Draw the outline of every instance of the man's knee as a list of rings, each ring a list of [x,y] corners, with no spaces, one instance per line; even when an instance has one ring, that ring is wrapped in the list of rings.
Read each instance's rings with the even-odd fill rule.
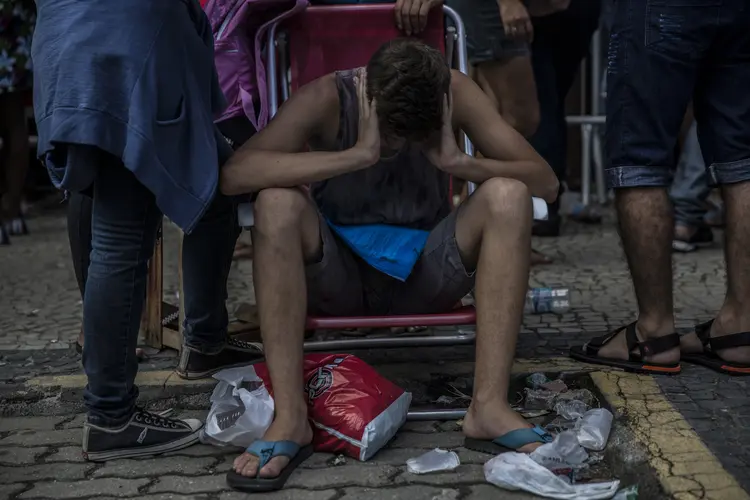
[[[477,197],[477,201],[481,204],[483,212],[489,220],[500,221],[504,225],[514,221],[530,225],[532,221],[532,204],[530,191],[524,183],[518,180],[498,177],[487,180],[477,190],[473,197]]]
[[[503,102],[503,117],[512,127],[522,135],[527,138],[531,137],[537,131],[540,121],[540,114],[537,99],[529,100],[518,99],[510,102]]]
[[[309,202],[301,191],[295,188],[268,188],[259,192],[254,205],[254,227],[256,231],[268,233],[300,226],[300,222]]]
[[[500,110],[503,117],[510,125],[525,137],[529,137],[535,133],[540,121],[540,113],[536,86],[530,57],[520,56],[503,61],[496,61],[484,64],[480,68],[481,79],[484,83],[483,88],[489,88],[499,104]]]

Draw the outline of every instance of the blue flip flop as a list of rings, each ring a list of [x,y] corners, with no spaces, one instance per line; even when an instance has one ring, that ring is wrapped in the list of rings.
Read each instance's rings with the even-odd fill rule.
[[[296,468],[313,454],[313,445],[301,446],[291,441],[259,441],[253,443],[246,451],[250,454],[258,457],[260,461],[258,468],[258,473],[272,458],[282,456],[290,457],[290,461],[278,476],[271,478],[251,477],[241,475],[231,469],[227,474],[227,483],[232,489],[246,493],[275,491],[282,489],[290,475]]]
[[[464,441],[464,447],[470,450],[496,455],[510,451],[515,451],[524,446],[533,443],[548,443],[553,441],[554,437],[549,433],[539,426],[534,426],[536,427],[519,429],[509,432],[493,440],[486,440],[466,437]]]

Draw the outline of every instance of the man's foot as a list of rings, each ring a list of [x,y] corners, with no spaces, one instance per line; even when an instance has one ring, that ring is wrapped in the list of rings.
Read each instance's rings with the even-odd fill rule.
[[[687,362],[705,366],[716,371],[733,375],[750,375],[750,321],[737,321],[720,313],[716,319],[696,326],[695,332],[682,336],[680,345],[683,360]]]
[[[247,365],[263,360],[263,345],[259,343],[240,341],[228,335],[226,343],[220,352],[213,354],[206,354],[183,344],[180,360],[177,370],[178,376],[185,379],[192,380],[206,378],[223,369],[228,368]]]
[[[583,346],[575,346],[570,349],[570,357],[583,362],[620,368],[630,372],[645,373],[678,374],[681,370],[680,365],[680,338],[678,334],[673,332],[672,325],[654,330],[647,330],[634,322],[609,334],[594,338]]]
[[[508,403],[500,401],[483,405],[472,403],[464,419],[463,426],[463,432],[466,437],[465,446],[470,449],[496,454],[511,449],[523,453],[530,453],[546,442],[552,441],[552,436],[547,433],[539,432],[522,417],[511,409]]]
[[[233,260],[252,259],[254,254],[252,244],[250,244],[238,241],[235,247],[233,254]]]
[[[204,424],[195,418],[182,420],[168,418],[140,409],[136,409],[136,411],[125,425],[118,428],[108,428],[85,422],[83,429],[83,454],[85,459],[91,461],[105,461],[113,459],[139,457],[160,454],[177,450],[187,447],[199,441],[199,434]]]
[[[695,227],[682,224],[677,224],[675,227],[673,242],[672,246],[674,251],[687,253],[695,251],[700,247],[712,244],[714,240],[714,236],[712,230],[706,226]]]
[[[552,263],[553,259],[536,250],[532,248],[531,250],[530,263],[531,266],[544,265]]]
[[[303,448],[311,443],[313,438],[313,432],[307,419],[306,408],[298,418],[287,422],[282,422],[279,418],[275,419],[262,438],[263,442],[272,442],[291,441]],[[235,459],[233,469],[236,474],[251,478],[273,478],[278,477],[290,463],[293,457],[283,456],[276,456],[272,458],[258,472],[258,466],[261,460],[258,456],[245,452]]]

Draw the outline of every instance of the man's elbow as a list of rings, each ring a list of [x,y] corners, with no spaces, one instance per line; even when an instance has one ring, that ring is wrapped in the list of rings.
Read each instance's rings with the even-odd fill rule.
[[[228,196],[234,196],[243,194],[243,190],[238,178],[237,177],[235,169],[225,167],[221,172],[219,180],[219,189],[222,194]]]

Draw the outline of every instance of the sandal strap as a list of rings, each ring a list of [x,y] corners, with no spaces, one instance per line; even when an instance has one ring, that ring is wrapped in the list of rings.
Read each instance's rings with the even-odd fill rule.
[[[626,328],[626,339],[630,361],[641,361],[647,356],[652,356],[680,346],[680,337],[676,332],[660,337],[644,341],[640,341],[637,336],[636,329],[636,322],[629,324]],[[637,353],[632,352],[636,349],[638,349]]]
[[[711,327],[715,319],[710,320],[695,326],[695,332],[697,336],[704,346],[709,345]]]
[[[742,332],[723,336],[710,338],[708,341],[711,351],[723,350],[733,348],[750,346],[750,332]]]

